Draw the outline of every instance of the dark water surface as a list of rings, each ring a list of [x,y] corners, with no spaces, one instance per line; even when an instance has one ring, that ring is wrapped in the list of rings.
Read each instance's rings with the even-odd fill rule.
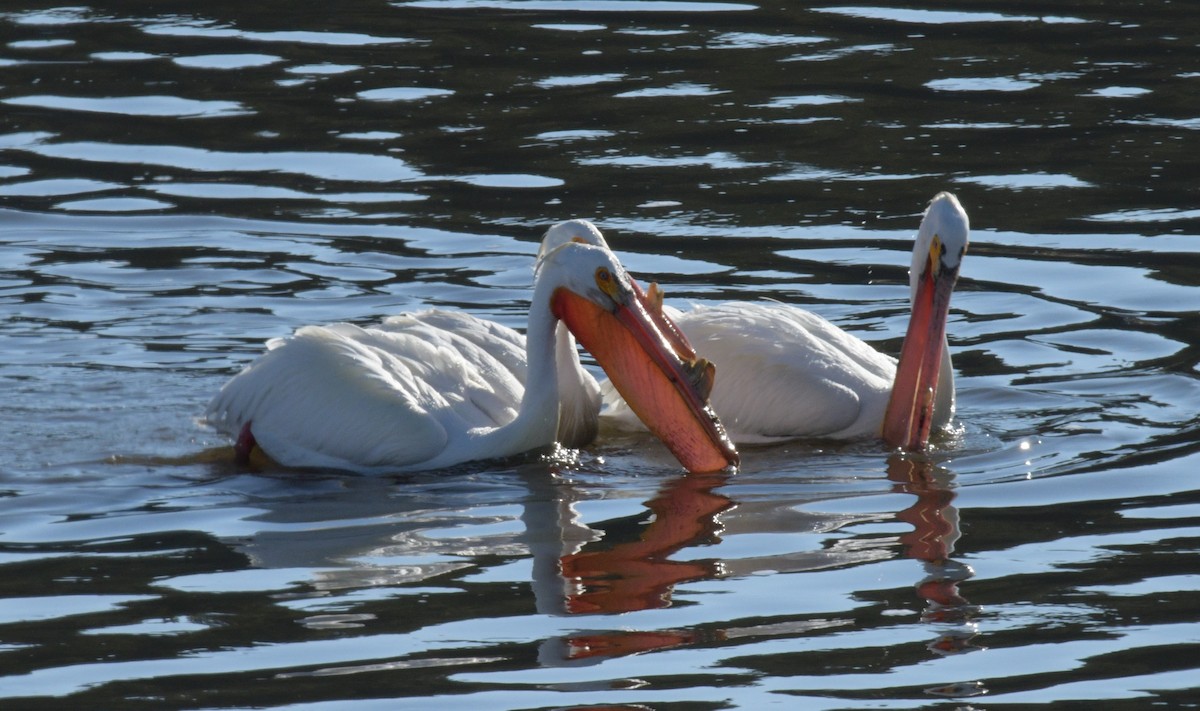
[[[1176,708],[1200,705],[1200,470],[1199,292],[1200,16],[1189,2],[930,3],[914,6],[534,0],[383,2],[6,4],[0,14],[0,703],[2,708],[536,709],[596,707],[675,709],[997,707]],[[904,333],[910,243],[925,202],[943,188],[958,193],[975,227],[948,326],[960,389],[960,432],[920,459],[892,457],[877,444],[794,443],[745,449],[735,476],[684,476],[656,441],[612,433],[576,457],[495,462],[395,477],[241,470],[201,414],[220,385],[275,338],[303,324],[344,320],[365,324],[410,308],[451,306],[522,328],[538,238],[548,224],[571,217],[595,218],[635,275],[662,283],[674,303],[771,298],[807,306],[894,354]]]

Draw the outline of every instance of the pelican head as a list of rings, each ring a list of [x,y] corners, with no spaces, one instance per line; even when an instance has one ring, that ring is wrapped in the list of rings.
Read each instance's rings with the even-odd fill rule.
[[[577,243],[594,246],[612,253],[601,231],[591,221],[576,218],[552,225],[544,234],[537,255],[535,266],[535,274],[539,269],[547,256],[566,244]],[[651,283],[648,292],[643,290],[637,282],[630,279],[633,291],[656,322],[659,328],[666,336],[680,358],[686,361],[693,361],[697,359],[697,354],[686,337],[672,319],[663,312],[663,292],[656,283]]]
[[[924,214],[915,243],[910,277],[912,310],[881,432],[885,444],[909,450],[923,449],[927,444],[933,421],[941,370],[947,361],[945,330],[951,296],[969,240],[969,221],[966,213],[954,195],[943,191],[933,198]],[[952,398],[942,397],[943,402],[952,402]]]
[[[689,472],[717,471],[738,464],[738,456],[723,427],[706,400],[713,380],[713,366],[705,359],[683,359],[637,291],[633,281],[610,250],[588,244],[566,242],[544,255],[539,267],[535,299],[546,298],[553,316],[564,324],[605,371],[613,385],[648,428],[662,440]]]
[[[932,269],[935,273],[945,271],[956,276],[969,242],[969,218],[955,196],[948,192],[940,192],[931,201],[925,212],[915,241],[909,275],[913,298],[915,299],[919,284],[926,276],[926,272]],[[953,287],[953,278],[950,283]]]
[[[608,250],[608,246],[600,230],[590,221],[583,219],[572,219],[552,225],[544,234],[536,258],[535,271],[539,268],[545,256],[564,244],[575,242],[599,247]]]

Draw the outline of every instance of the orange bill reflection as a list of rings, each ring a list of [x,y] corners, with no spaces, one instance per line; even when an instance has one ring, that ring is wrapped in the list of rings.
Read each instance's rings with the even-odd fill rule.
[[[717,560],[673,561],[669,557],[682,548],[717,541],[720,528],[718,515],[734,505],[730,499],[713,491],[727,480],[726,473],[681,476],[668,484],[646,505],[654,519],[641,529],[636,539],[618,543],[603,549],[587,549],[563,556],[560,561],[561,573],[574,591],[565,602],[569,613],[613,613],[669,607],[674,586],[684,582],[714,578],[720,574],[720,564]]]
[[[898,519],[912,525],[913,530],[899,537],[904,555],[923,562],[926,576],[916,584],[918,594],[929,603],[921,615],[924,622],[948,625],[927,647],[938,655],[951,655],[981,649],[972,642],[977,633],[973,619],[979,609],[963,596],[959,584],[975,574],[971,567],[953,559],[954,546],[960,537],[958,509],[952,504],[957,494],[953,488],[953,475],[924,460],[897,454],[889,458],[887,474],[896,492],[916,496],[913,505],[897,513]]]

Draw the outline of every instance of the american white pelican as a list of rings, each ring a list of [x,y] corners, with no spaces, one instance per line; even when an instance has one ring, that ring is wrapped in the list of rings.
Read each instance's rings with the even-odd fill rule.
[[[915,242],[910,273],[912,314],[898,363],[816,314],[780,303],[726,303],[714,306],[696,306],[684,313],[665,306],[664,332],[669,332],[672,320],[686,337],[672,339],[673,347],[684,357],[696,343],[696,350],[715,365],[719,374],[711,393],[711,403],[736,443],[803,437],[847,440],[879,436],[887,445],[912,450],[926,447],[931,429],[945,427],[953,417],[955,402],[953,371],[944,333],[950,298],[968,242],[969,220],[955,196],[943,191],[933,198],[924,215]],[[607,247],[599,230],[584,220],[575,220],[572,227],[557,231],[543,249],[548,252],[564,239]],[[603,386],[606,409],[602,414],[630,424],[633,420],[628,409],[611,387]],[[662,293],[651,284],[648,303],[661,303]]]
[[[238,450],[246,453],[255,442],[269,457],[286,466],[334,468],[369,473],[447,466],[471,460],[510,456],[555,442],[561,410],[577,409],[581,422],[576,437],[591,438],[597,404],[586,400],[586,375],[573,344],[554,335],[560,321],[589,350],[631,407],[689,471],[716,471],[737,463],[737,455],[706,401],[712,370],[706,363],[680,360],[633,289],[631,279],[609,250],[571,242],[543,257],[538,268],[525,338],[507,328],[463,314],[433,311],[390,318],[378,328],[365,329],[348,323],[300,328],[291,338],[271,340],[266,353],[227,383],[209,406],[208,421],[239,439]],[[571,405],[572,391],[582,391],[583,400]]]

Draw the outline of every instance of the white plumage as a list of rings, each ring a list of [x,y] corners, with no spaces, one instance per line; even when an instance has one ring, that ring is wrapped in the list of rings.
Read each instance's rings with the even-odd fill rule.
[[[710,402],[735,442],[746,443],[786,438],[824,438],[846,440],[883,436],[889,444],[910,448],[923,447],[929,430],[945,427],[953,417],[955,402],[953,371],[944,335],[946,311],[959,264],[967,246],[969,226],[966,214],[952,194],[939,193],[926,211],[914,247],[911,275],[914,315],[906,341],[910,365],[897,388],[897,361],[814,313],[782,303],[725,303],[714,306],[696,305],[686,312],[664,306],[668,331],[672,322],[684,334],[687,347],[717,366]],[[563,237],[608,248],[599,230],[584,220],[574,220],[574,226],[548,235],[542,249],[551,251]],[[601,384],[605,404],[604,417],[636,426],[636,418],[607,382]],[[893,423],[897,433],[884,432],[885,422]]]
[[[421,462],[434,467],[436,455],[462,448],[467,442],[452,440],[456,432],[462,440],[472,429],[501,427],[515,419],[525,391],[527,369],[524,337],[511,329],[462,313],[433,310],[389,318],[373,329],[345,323],[304,327],[288,338],[268,341],[268,352],[226,385],[209,407],[208,419],[221,430],[236,435],[245,423],[252,421],[255,440],[273,459],[286,465],[357,470],[391,469]]]
[[[859,339],[809,311],[779,303],[726,303],[685,312],[671,311],[674,320],[698,352],[717,366],[717,377],[710,400],[736,442],[755,442],[778,438],[816,438],[855,439],[877,435],[895,373],[895,359],[878,352]],[[632,423],[628,409],[614,390],[606,394],[613,415]]]
[[[300,328],[293,336],[268,342],[269,351],[228,382],[208,407],[208,420],[222,431],[257,443],[271,458],[286,466],[335,468],[369,473],[418,467],[435,468],[476,459],[514,455],[561,440],[575,446],[595,436],[599,398],[596,380],[581,367],[575,344],[559,314],[570,299],[594,304],[602,313],[617,313],[630,298],[628,277],[611,252],[574,243],[551,254],[541,263],[531,304],[527,338],[503,326],[464,314],[436,310],[391,317],[373,329],[344,323]],[[655,418],[709,417],[701,413],[665,412],[666,405],[650,411]],[[641,358],[646,362],[672,354],[654,353],[653,341]],[[609,278],[598,286],[601,273]],[[591,328],[590,321],[574,328]]]

